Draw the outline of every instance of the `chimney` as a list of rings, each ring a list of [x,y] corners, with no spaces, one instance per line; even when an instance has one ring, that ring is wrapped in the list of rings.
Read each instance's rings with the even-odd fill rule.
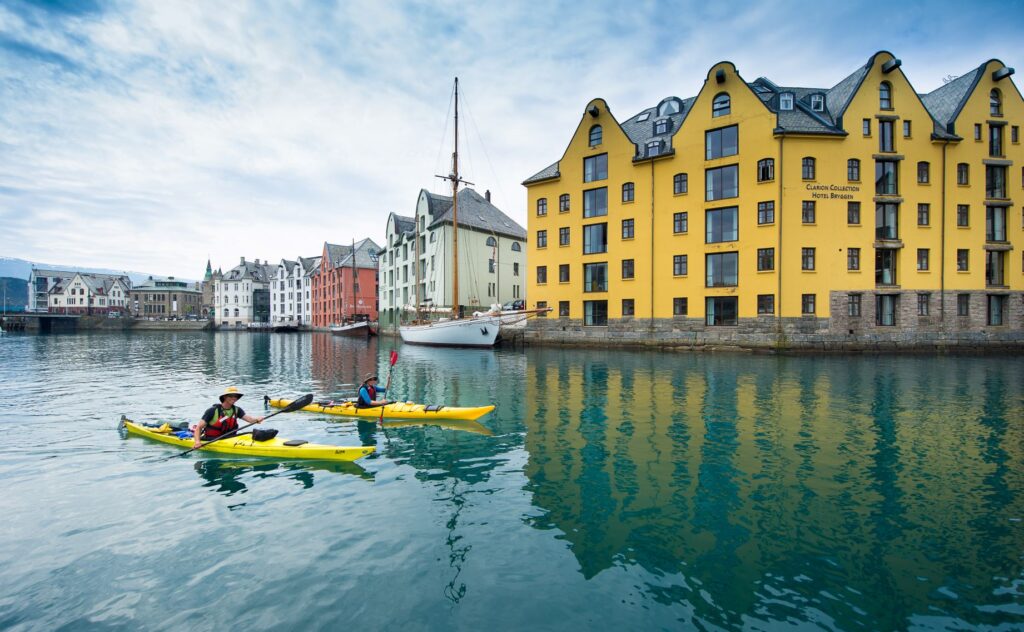
[[[241,256],[240,261],[240,265],[245,265],[246,261],[244,256]]]
[[[487,202],[490,202],[491,200],[491,194],[490,190],[486,190],[485,193],[485,198]]]

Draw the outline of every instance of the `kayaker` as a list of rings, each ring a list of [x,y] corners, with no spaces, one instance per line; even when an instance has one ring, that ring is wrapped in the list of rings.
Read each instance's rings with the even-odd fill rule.
[[[385,400],[377,400],[377,395],[385,393],[385,389],[377,386],[378,378],[376,374],[371,373],[367,375],[358,392],[358,396],[356,404],[356,408],[366,408],[383,406],[389,403]]]
[[[228,433],[238,428],[238,419],[251,423],[261,423],[265,417],[247,415],[236,403],[244,395],[234,386],[225,389],[224,393],[219,396],[220,403],[209,408],[194,429],[194,448],[200,447],[203,439],[209,440]]]

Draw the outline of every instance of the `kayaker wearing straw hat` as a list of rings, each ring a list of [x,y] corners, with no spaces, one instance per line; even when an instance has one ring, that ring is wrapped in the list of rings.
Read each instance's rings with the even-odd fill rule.
[[[369,373],[366,376],[358,392],[358,398],[356,404],[356,408],[366,408],[382,406],[388,403],[386,400],[376,400],[378,394],[385,393],[385,389],[377,386],[378,380],[378,376],[374,373]]]
[[[200,447],[203,439],[212,439],[237,429],[238,425],[238,418],[250,423],[261,423],[264,418],[248,415],[235,403],[244,395],[234,386],[226,388],[219,398],[220,403],[209,408],[194,429],[194,448]]]

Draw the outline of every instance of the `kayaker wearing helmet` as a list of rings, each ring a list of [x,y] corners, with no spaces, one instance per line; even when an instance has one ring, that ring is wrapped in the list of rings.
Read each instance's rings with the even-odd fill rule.
[[[386,400],[376,400],[377,395],[385,392],[385,389],[377,387],[378,378],[376,374],[370,373],[365,378],[358,392],[358,398],[356,404],[356,408],[366,408],[382,406],[388,403]]]
[[[235,403],[244,395],[234,386],[225,389],[224,393],[219,396],[220,403],[209,408],[204,414],[194,430],[194,448],[200,447],[203,439],[213,439],[228,433],[238,428],[238,418],[250,423],[261,423],[264,418],[248,415]]]

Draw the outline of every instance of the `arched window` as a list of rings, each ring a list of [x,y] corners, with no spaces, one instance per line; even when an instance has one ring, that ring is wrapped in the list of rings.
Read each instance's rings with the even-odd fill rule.
[[[492,236],[487,238],[486,242],[486,246],[491,247],[496,247],[497,243],[496,239]]]
[[[223,316],[225,317],[229,317],[230,313],[230,312],[229,308],[224,308],[224,312]]]
[[[430,233],[429,242],[432,243],[436,242],[436,235],[435,231]]]
[[[539,217],[547,214],[547,198],[541,198],[537,200],[536,207],[536,213]]]
[[[559,212],[568,212],[570,209],[570,198],[569,194],[561,194],[559,198]]]
[[[726,93],[719,93],[713,100],[712,116],[717,117],[730,114],[731,110],[731,101],[730,96]]]
[[[591,147],[599,145],[602,143],[602,135],[603,137],[602,127],[599,125],[594,125],[590,128],[589,135],[589,144]]]
[[[993,116],[1002,116],[1002,106],[1001,93],[997,88],[990,91],[990,114]]]
[[[513,242],[511,249],[514,252],[519,252],[521,251],[521,247],[519,243],[520,242]]]
[[[675,98],[670,98],[663,101],[658,108],[658,116],[663,117],[678,113],[681,111],[681,104],[679,100]]]
[[[235,317],[239,317],[239,310],[240,309],[236,308],[234,310],[234,315]]]
[[[892,110],[892,88],[890,82],[882,82],[879,87],[879,107],[883,110]]]
[[[627,182],[622,185],[622,202],[630,202],[634,201],[634,182]]]

